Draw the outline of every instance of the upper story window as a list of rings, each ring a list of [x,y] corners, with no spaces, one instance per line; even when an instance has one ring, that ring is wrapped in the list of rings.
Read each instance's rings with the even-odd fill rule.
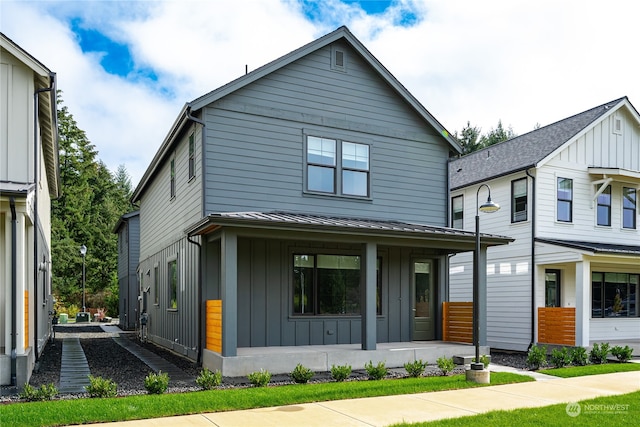
[[[597,201],[597,225],[602,226],[611,226],[611,186],[607,186],[605,190],[598,196]]]
[[[336,46],[332,46],[331,53],[331,69],[335,71],[339,71],[344,72],[346,71],[346,52],[342,49]]]
[[[573,180],[568,178],[557,178],[557,221],[564,222],[572,222],[573,187]]]
[[[306,191],[340,195],[369,197],[370,154],[368,145],[312,136],[308,136],[306,152]],[[340,158],[340,163],[336,160]]]
[[[189,172],[188,170],[189,175],[188,175],[190,180],[191,179],[195,177],[195,149],[194,134],[192,133],[189,137],[189,153],[188,164]]]
[[[623,228],[632,229],[636,229],[637,207],[637,192],[635,188],[631,188],[623,187]]]
[[[513,223],[525,221],[527,220],[527,178],[520,178],[522,179],[515,180],[511,182],[511,222]]]
[[[172,199],[174,198],[176,194],[175,189],[176,191],[175,180],[175,159],[171,159],[170,164],[170,198]]]
[[[462,229],[464,228],[463,217],[463,195],[459,195],[451,199],[451,225],[453,228]]]

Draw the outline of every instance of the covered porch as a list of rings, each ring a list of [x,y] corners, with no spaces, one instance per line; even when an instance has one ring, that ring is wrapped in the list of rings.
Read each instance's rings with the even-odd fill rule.
[[[237,348],[237,355],[232,357],[224,357],[220,354],[209,350],[204,350],[203,365],[211,369],[219,369],[226,376],[245,376],[252,372],[264,369],[273,374],[290,373],[298,363],[317,372],[324,372],[329,371],[333,365],[350,365],[353,370],[362,370],[369,361],[375,364],[379,362],[384,362],[387,368],[401,368],[406,362],[421,360],[433,365],[439,357],[468,356],[474,356],[474,346],[468,344],[438,341],[414,341],[412,342],[378,343],[376,350],[363,350],[359,344],[321,345],[297,346],[253,347]],[[481,354],[489,354],[490,350],[489,346],[480,346]]]

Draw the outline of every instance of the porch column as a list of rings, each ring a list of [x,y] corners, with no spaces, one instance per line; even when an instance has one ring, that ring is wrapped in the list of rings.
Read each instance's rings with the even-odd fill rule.
[[[222,356],[225,357],[237,356],[237,248],[237,235],[233,232],[223,231],[221,238],[221,288],[222,310]]]
[[[487,246],[481,248],[479,253],[478,284],[478,300],[479,314],[478,318],[479,326],[479,337],[478,342],[480,346],[487,346],[487,309],[488,311],[487,302]]]
[[[364,288],[361,292],[361,311],[362,333],[362,350],[375,350],[377,338],[376,321],[376,292],[377,276],[376,272],[377,252],[377,244],[369,242],[364,245],[363,252],[361,270],[364,274],[364,279],[362,282]]]
[[[576,293],[576,303],[575,336],[576,340],[575,345],[585,347],[589,345],[590,300],[591,290],[590,261],[582,261],[576,263],[575,281]]]

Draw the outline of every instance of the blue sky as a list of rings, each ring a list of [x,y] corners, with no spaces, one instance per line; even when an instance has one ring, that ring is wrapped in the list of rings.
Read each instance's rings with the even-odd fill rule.
[[[136,185],[184,104],[242,75],[246,67],[251,71],[345,24],[378,60],[451,132],[460,131],[468,121],[487,132],[501,121],[519,134],[531,131],[536,124],[545,125],[625,95],[640,109],[640,87],[636,59],[638,3],[621,0],[565,0],[561,2],[553,0],[394,0],[390,1],[340,0],[195,0],[109,1],[0,0],[0,30],[56,73],[65,104],[99,151],[100,158],[113,170],[124,163]]]

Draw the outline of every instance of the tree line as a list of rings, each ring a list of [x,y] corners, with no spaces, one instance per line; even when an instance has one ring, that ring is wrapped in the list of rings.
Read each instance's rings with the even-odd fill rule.
[[[511,127],[505,128],[500,119],[496,128],[492,128],[487,134],[481,134],[481,129],[476,126],[472,126],[469,120],[459,134],[456,130],[454,137],[459,141],[463,149],[462,156],[473,152],[507,140],[517,136]]]

